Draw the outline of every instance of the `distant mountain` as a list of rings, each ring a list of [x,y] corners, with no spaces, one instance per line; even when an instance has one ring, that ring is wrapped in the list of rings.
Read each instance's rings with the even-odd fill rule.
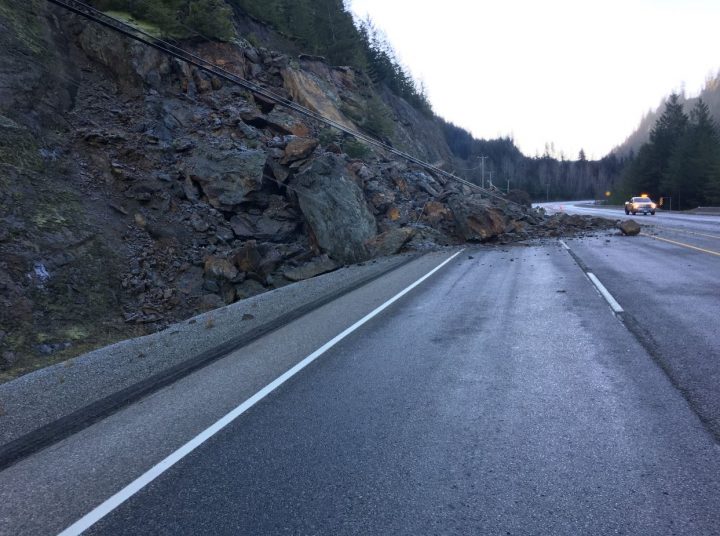
[[[612,152],[619,157],[623,157],[628,156],[631,152],[636,153],[642,145],[648,141],[650,132],[658,119],[665,109],[665,104],[666,98],[655,110],[649,111],[642,119],[637,129],[620,145],[615,148]],[[708,105],[711,115],[717,124],[720,124],[720,71],[715,77],[707,81],[705,86],[697,97],[688,98],[682,93],[680,101],[683,105],[685,112],[689,112],[700,97]]]

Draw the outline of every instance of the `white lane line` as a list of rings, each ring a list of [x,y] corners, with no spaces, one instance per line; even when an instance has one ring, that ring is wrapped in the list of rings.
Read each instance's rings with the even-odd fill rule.
[[[587,272],[586,274],[591,281],[600,292],[616,314],[624,312],[623,308],[619,304],[610,293],[593,273]]]
[[[566,244],[567,243],[563,240],[558,241],[560,242],[561,246],[565,249],[569,251],[570,249],[570,247]]]
[[[415,288],[459,255],[465,249],[461,249],[436,267],[333,338],[255,394],[139,477],[60,533],[59,536],[73,536],[78,535],[89,528],[122,504],[162,474],[232,422],[245,412],[303,369],[339,342]]]

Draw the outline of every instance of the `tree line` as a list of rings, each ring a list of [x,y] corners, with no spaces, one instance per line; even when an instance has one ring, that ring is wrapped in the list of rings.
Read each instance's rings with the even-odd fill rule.
[[[690,112],[686,114],[678,94],[672,94],[667,101],[663,112],[651,130],[649,141],[641,146],[623,174],[616,200],[645,192],[654,198],[672,199],[673,208],[690,209],[700,206],[720,204],[720,132],[710,114],[707,104],[701,99],[697,100]]]
[[[306,54],[322,56],[335,65],[351,66],[367,74],[374,83],[383,84],[394,93],[428,115],[432,114],[430,103],[422,86],[416,82],[409,72],[399,61],[387,38],[377,29],[369,18],[363,21],[355,20],[344,0],[96,0],[92,3],[101,10],[121,11],[154,25],[163,36],[180,39],[198,37],[230,42],[237,35],[232,21],[234,8],[267,24],[283,34],[294,39]]]
[[[454,171],[478,184],[492,185],[503,190],[525,190],[533,200],[592,199],[605,199],[605,191],[610,191],[629,159],[611,154],[597,161],[587,160],[584,150],[580,150],[576,160],[567,159],[564,155],[556,153],[552,145],[547,143],[544,154],[528,157],[521,152],[510,137],[488,140],[476,139],[468,131],[438,117],[441,123],[445,139],[453,155],[462,161],[463,166],[448,167],[448,171]]]
[[[321,55],[333,64],[351,66],[367,74],[374,83],[384,85],[421,111],[431,114],[431,106],[422,86],[415,81],[406,68],[402,66],[389,42],[370,20],[356,21],[344,0],[229,0],[233,6],[295,39],[308,54]]]
[[[91,2],[100,10],[109,11],[119,11],[152,24],[162,36],[178,39],[182,39],[200,36],[204,38],[228,41],[235,37],[236,33],[232,21],[233,12],[229,5],[222,0],[95,0]]]

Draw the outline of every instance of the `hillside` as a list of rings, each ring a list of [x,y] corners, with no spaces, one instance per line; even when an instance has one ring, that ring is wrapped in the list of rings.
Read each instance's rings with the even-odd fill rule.
[[[288,110],[266,99],[41,0],[22,3],[0,0],[0,125],[0,379],[125,338],[152,333],[190,316],[350,264],[401,251],[425,250],[468,241],[501,243],[586,230],[601,223],[574,218],[549,218],[521,206],[475,194],[467,188]],[[382,126],[389,144],[450,168],[459,161],[446,141],[446,124],[356,67],[334,65],[321,57],[287,52],[298,42],[261,21],[237,11],[232,19],[233,37],[227,41],[184,34],[177,42],[186,50],[350,128],[370,132]],[[146,20],[126,12],[112,13],[151,33],[162,35],[161,15],[145,13]]]
[[[636,154],[642,145],[649,140],[651,130],[665,109],[665,98],[663,101],[656,109],[650,111],[642,118],[638,127],[626,140],[611,152],[621,158],[626,157],[631,154]],[[715,122],[720,124],[720,72],[714,77],[707,81],[705,86],[697,96],[688,98],[684,93],[680,95],[679,101],[683,106],[686,111],[691,110],[700,98],[708,105],[711,116]]]

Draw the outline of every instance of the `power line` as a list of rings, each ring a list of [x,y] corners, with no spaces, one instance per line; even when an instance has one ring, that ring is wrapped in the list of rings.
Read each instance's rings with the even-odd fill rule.
[[[46,0],[49,2],[93,21],[99,24],[192,65],[203,71],[237,85],[276,104],[283,106],[316,121],[326,124],[360,140],[380,148],[436,174],[507,203],[513,202],[491,191],[390,146],[378,140],[339,123],[272,92],[196,55],[100,11],[78,0]]]

